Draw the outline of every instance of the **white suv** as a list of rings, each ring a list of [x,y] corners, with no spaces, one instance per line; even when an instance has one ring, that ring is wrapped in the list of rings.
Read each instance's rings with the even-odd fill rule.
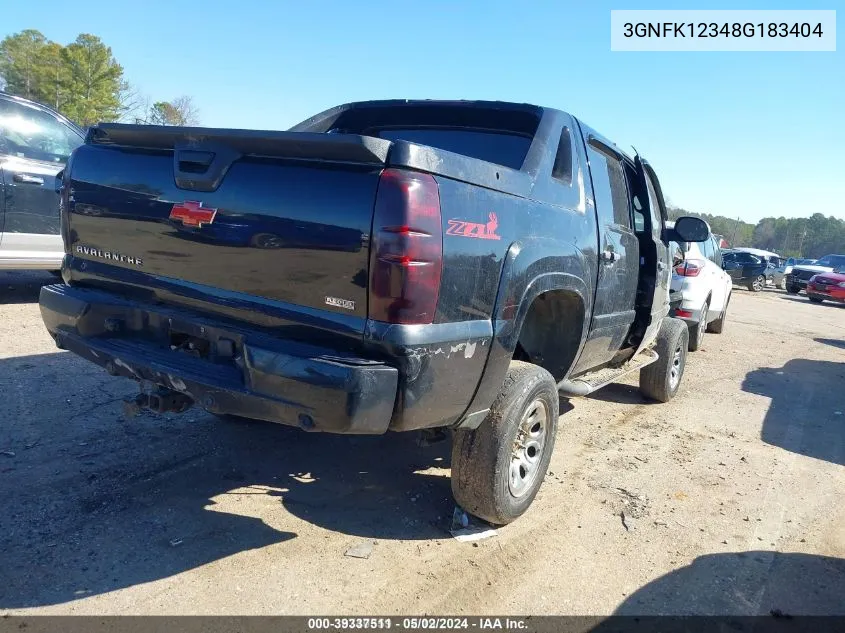
[[[70,153],[84,141],[82,130],[60,114],[44,106],[22,98],[0,93],[0,269],[43,269],[56,271],[60,268],[64,252],[60,230],[60,203],[57,191],[58,174],[63,170]]]
[[[683,253],[683,260],[674,267],[671,285],[671,290],[682,294],[681,305],[675,309],[675,316],[685,321],[690,325],[689,342],[689,350],[694,351],[700,348],[705,332],[721,333],[725,322],[732,289],[732,278],[723,270],[721,252],[715,237],[711,234],[709,239],[700,243],[673,244],[673,248],[677,248]]]

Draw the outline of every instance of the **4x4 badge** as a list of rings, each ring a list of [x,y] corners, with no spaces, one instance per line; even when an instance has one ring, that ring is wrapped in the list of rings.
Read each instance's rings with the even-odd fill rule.
[[[498,219],[496,214],[492,212],[488,214],[489,220],[486,224],[452,219],[448,221],[447,235],[459,236],[479,239],[496,240],[500,240],[502,237],[495,232],[498,226]]]

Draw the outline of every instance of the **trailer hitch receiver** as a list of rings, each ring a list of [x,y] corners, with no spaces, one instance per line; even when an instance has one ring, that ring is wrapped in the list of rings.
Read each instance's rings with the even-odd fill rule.
[[[137,415],[144,409],[152,411],[156,413],[182,413],[191,407],[195,403],[190,397],[182,393],[168,389],[160,387],[149,393],[142,392],[134,398],[124,399],[124,411],[128,417]]]

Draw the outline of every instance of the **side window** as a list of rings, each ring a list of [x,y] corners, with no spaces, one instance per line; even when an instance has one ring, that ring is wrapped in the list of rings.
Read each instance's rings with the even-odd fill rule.
[[[662,224],[662,214],[657,195],[656,190],[652,182],[650,175],[646,174],[646,181],[648,192],[650,210],[651,210],[652,225],[654,228],[654,233],[655,237],[660,237],[660,235]]]
[[[64,163],[74,149],[82,143],[83,138],[51,114],[7,100],[0,99],[0,153],[28,159],[58,163]]]
[[[711,239],[708,239],[700,244],[704,257],[712,262],[714,258],[713,247],[713,243]]]
[[[573,163],[571,134],[568,127],[563,127],[561,134],[557,152],[552,172],[552,177],[560,181],[564,184],[569,185],[572,183],[572,167]]]
[[[711,243],[713,244],[714,252],[713,260],[720,268],[722,265],[722,255],[716,239],[711,237]]]
[[[630,193],[631,203],[633,215],[633,224],[635,232],[640,233],[644,233],[647,225],[645,214],[645,205],[647,201],[642,198],[645,192],[641,192],[637,174],[634,165],[627,162],[624,162],[624,169],[627,181],[627,188]]]
[[[635,232],[640,233],[644,232],[646,227],[645,212],[636,195],[633,199],[634,227]]]
[[[587,151],[595,194],[597,210],[600,219],[603,224],[617,224],[630,229],[631,225],[627,190],[623,168],[619,159],[591,143],[588,147]]]

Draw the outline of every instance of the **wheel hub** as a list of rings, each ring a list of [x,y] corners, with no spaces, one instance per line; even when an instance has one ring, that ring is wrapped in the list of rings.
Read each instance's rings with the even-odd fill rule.
[[[684,350],[682,345],[678,345],[674,351],[670,367],[670,372],[669,377],[670,387],[673,391],[678,386],[683,369],[683,362]]]
[[[519,425],[512,449],[511,460],[509,470],[509,490],[513,496],[519,498],[526,494],[531,488],[538,475],[546,442],[547,434],[549,413],[545,402],[540,399],[536,399],[527,407]]]

